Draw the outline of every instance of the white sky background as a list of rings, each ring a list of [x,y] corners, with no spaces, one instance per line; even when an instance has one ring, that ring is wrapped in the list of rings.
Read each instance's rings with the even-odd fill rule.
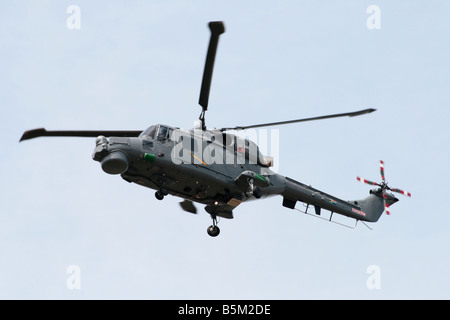
[[[443,1],[200,1],[191,2],[163,1],[1,1],[0,8],[0,134],[2,165],[0,169],[0,298],[5,299],[129,299],[450,299],[450,216],[448,207],[449,157],[449,109],[450,3]],[[411,191],[412,199],[399,195],[400,202],[391,207],[391,216],[382,216],[372,232],[361,224],[353,230],[316,219],[283,207],[281,196],[241,205],[234,211],[234,220],[220,220],[221,235],[213,239],[205,233],[212,220],[201,207],[197,216],[182,211],[176,198],[169,196],[162,201],[155,200],[154,191],[130,184],[118,177],[106,175],[91,157],[95,139],[75,138],[44,138],[18,143],[23,131],[34,128],[61,129],[142,129],[158,122],[191,129],[201,110],[197,103],[209,35],[207,21],[224,20],[226,33],[220,38],[206,122],[209,128],[253,124],[375,108],[378,112],[355,118],[334,119],[280,127],[280,173],[346,200],[367,197],[370,186],[356,182],[357,175],[379,182],[379,159],[384,160],[386,177],[391,186]],[[81,30],[71,30],[66,27],[67,7],[74,4],[81,8]],[[376,4],[381,10],[381,30],[368,30],[366,7]],[[69,290],[66,285],[68,266],[80,266],[81,289]],[[370,290],[366,285],[370,265],[379,267],[381,288]]]

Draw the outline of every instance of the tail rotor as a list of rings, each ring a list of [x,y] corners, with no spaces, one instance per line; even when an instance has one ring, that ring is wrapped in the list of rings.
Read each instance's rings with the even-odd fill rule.
[[[406,196],[411,197],[411,193],[397,188],[390,188],[387,183],[385,179],[384,167],[384,163],[381,159],[380,162],[380,172],[382,180],[381,183],[377,183],[357,176],[357,180],[363,183],[380,187],[383,197],[385,209],[386,214],[390,215],[390,213],[389,206],[393,203],[395,203],[398,199],[387,193],[386,190],[398,193],[400,193]]]

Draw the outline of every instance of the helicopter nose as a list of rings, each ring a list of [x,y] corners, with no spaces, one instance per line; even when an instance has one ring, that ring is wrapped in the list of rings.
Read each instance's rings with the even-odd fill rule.
[[[122,152],[118,151],[115,151],[110,153],[101,160],[101,166],[104,172],[114,175],[115,174],[121,174],[127,171],[129,165],[127,156]]]

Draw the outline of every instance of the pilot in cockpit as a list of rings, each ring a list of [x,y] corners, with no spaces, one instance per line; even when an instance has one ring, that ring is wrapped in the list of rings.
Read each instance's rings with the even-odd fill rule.
[[[160,126],[158,133],[157,140],[161,141],[167,138],[168,128],[164,126]]]

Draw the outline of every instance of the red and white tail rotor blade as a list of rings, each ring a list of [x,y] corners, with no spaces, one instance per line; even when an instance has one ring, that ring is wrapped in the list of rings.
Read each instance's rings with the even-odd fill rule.
[[[380,162],[380,171],[383,183],[385,180],[384,167],[384,163],[381,159]]]
[[[379,186],[380,185],[372,181],[359,177],[357,177],[357,180],[363,183],[367,183],[366,184]]]
[[[385,193],[383,193],[384,202],[385,210],[386,214],[389,215],[390,215],[389,205],[386,201],[387,197]]]
[[[399,200],[395,198],[391,199],[393,195],[388,195],[384,192],[387,190],[402,194],[411,197],[411,193],[397,188],[390,188],[385,180],[384,163],[385,162],[381,160],[379,161],[380,165],[380,172],[382,180],[381,183],[377,183],[357,176],[357,180],[363,183],[367,184],[382,187],[376,192],[382,191],[383,200],[386,214],[390,216],[390,204],[394,203]]]
[[[411,197],[411,193],[397,188],[390,188],[388,189],[394,192],[400,193],[409,197]]]

